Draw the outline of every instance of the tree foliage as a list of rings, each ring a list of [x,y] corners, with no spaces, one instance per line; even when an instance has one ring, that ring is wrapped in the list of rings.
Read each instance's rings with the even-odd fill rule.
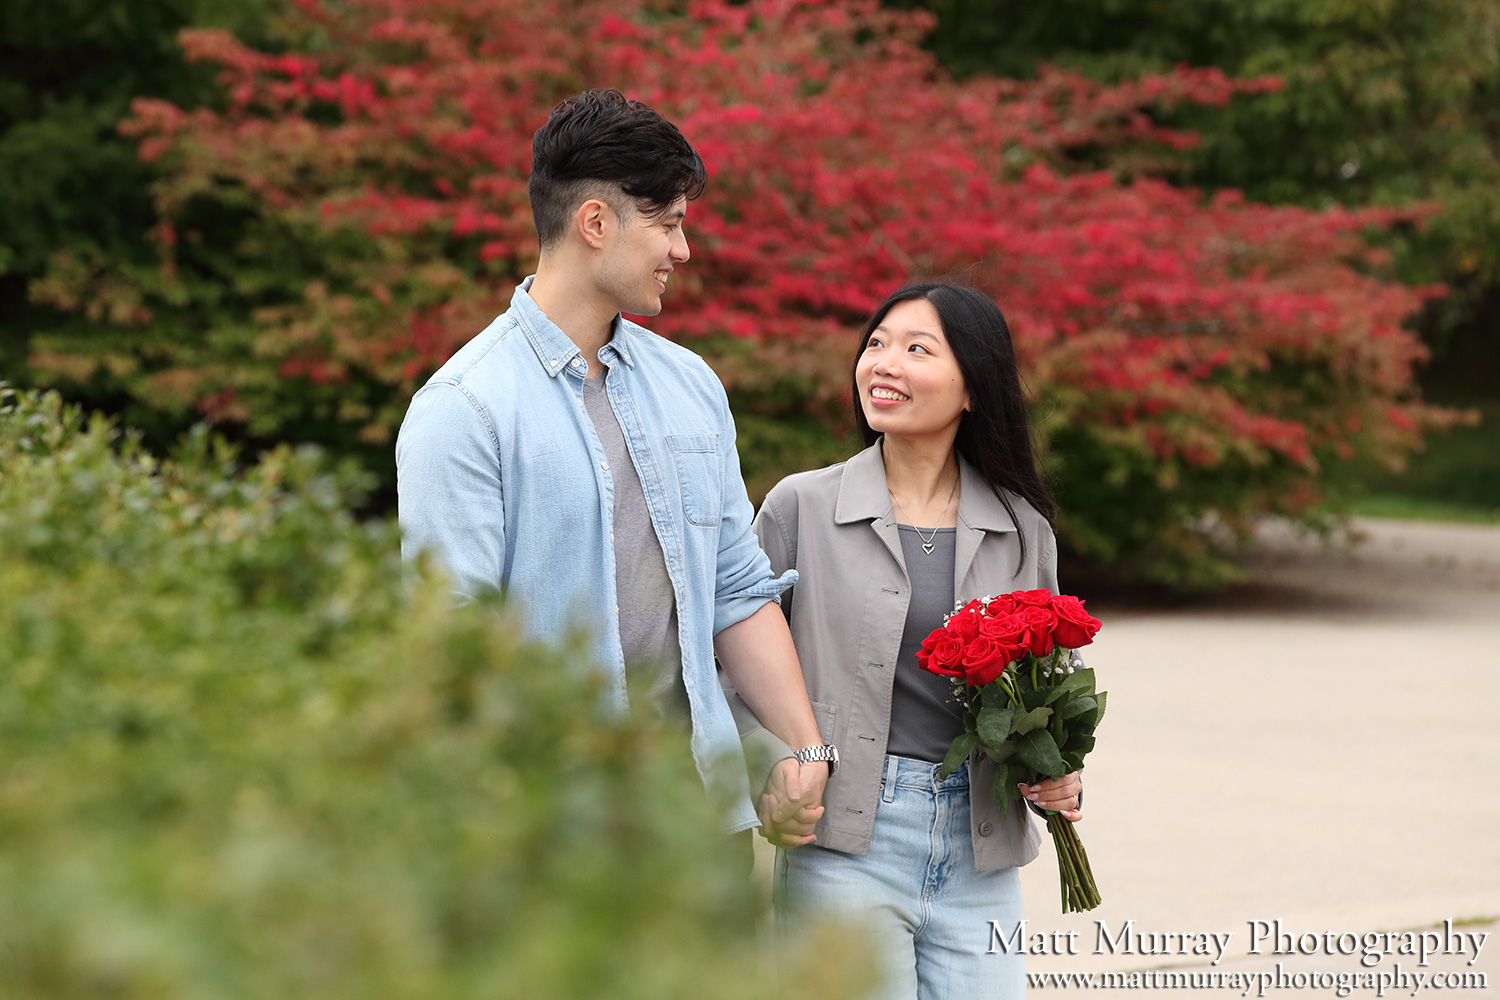
[[[17,395],[0,385],[0,991],[8,1000],[238,998],[736,998],[766,996],[752,885],[732,861],[682,734],[635,720],[600,720],[584,642],[552,649],[525,643],[492,604],[450,609],[444,584],[403,575],[394,523],[356,523],[347,512],[369,475],[284,446],[239,475],[227,472],[233,453],[200,430],[173,460],[155,461],[103,419],[87,420],[53,396]],[[856,996],[863,953],[835,933],[782,952],[787,974],[824,997]]]
[[[985,73],[1028,78],[1048,64],[1069,67],[1106,82],[1186,64],[1217,67],[1232,75],[1274,75],[1285,83],[1277,93],[1234,101],[1226,110],[1181,107],[1164,119],[1201,135],[1204,142],[1186,157],[1178,177],[1209,189],[1234,188],[1257,200],[1308,205],[1406,204],[1434,199],[1444,206],[1425,229],[1403,231],[1392,243],[1401,273],[1408,281],[1445,283],[1451,294],[1431,304],[1422,324],[1427,340],[1446,358],[1500,357],[1494,320],[1500,305],[1500,7],[1489,0],[1382,0],[1365,4],[1330,0],[1198,0],[1192,3],[1162,3],[1155,0],[1074,0],[1040,5],[996,4],[981,0],[889,0],[890,6],[926,8],[937,16],[928,43],[944,64],[960,74]],[[1480,385],[1455,371],[1457,383]]]
[[[155,171],[140,160],[134,144],[116,131],[133,98],[150,95],[188,107],[214,99],[213,70],[186,62],[176,36],[186,26],[220,26],[253,41],[262,39],[274,0],[200,0],[10,0],[0,8],[0,375],[24,378],[32,332],[68,329],[80,336],[108,336],[85,315],[60,313],[30,296],[30,286],[61,261],[85,262],[90,266],[152,265],[157,259],[147,233],[154,222],[149,186]],[[134,415],[149,419],[151,410],[137,407]]]
[[[1382,277],[1388,260],[1360,237],[1369,227],[1419,225],[1422,210],[1270,208],[1225,191],[1207,199],[1152,176],[1196,138],[1157,123],[1163,107],[1225,104],[1234,93],[1274,91],[1275,80],[1231,81],[1218,71],[1178,69],[1104,86],[1062,69],[1025,81],[978,77],[954,83],[919,46],[931,19],[858,0],[834,2],[698,0],[671,11],[651,3],[359,0],[334,5],[302,0],[281,51],[260,51],[219,30],[183,33],[189,57],[218,67],[229,100],[221,110],[140,99],[124,128],[162,175],[154,189],[160,262],[152,268],[58,267],[37,294],[113,323],[119,339],[40,338],[32,361],[55,376],[106,381],[123,395],[245,426],[251,434],[310,436],[386,454],[408,398],[428,372],[500,310],[536,255],[524,190],[531,134],[556,99],[589,86],[619,86],[675,119],[708,160],[712,184],[688,218],[695,256],[654,328],[703,350],[732,390],[753,488],[842,451],[854,327],[891,288],[914,278],[961,273],[996,296],[1013,321],[1067,513],[1060,530],[1074,550],[1144,577],[1202,583],[1231,571],[1209,543],[1214,530],[1242,533],[1262,513],[1306,516],[1344,461],[1359,456],[1395,462],[1440,415],[1411,396],[1411,368],[1423,349],[1400,325],[1432,290],[1410,290]]]

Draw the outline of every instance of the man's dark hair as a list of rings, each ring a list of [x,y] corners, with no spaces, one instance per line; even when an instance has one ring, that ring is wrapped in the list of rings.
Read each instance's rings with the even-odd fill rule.
[[[558,104],[533,138],[533,161],[528,190],[540,246],[548,250],[564,236],[570,214],[585,200],[594,196],[606,201],[623,218],[630,219],[637,208],[649,217],[663,215],[680,198],[694,199],[700,195],[707,177],[703,161],[678,129],[653,109],[614,90],[589,90]],[[619,205],[621,193],[632,202]]]

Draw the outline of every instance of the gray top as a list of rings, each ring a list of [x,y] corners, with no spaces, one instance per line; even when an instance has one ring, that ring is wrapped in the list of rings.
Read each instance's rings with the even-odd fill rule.
[[[681,679],[681,659],[675,598],[662,549],[651,521],[644,493],[624,436],[607,395],[607,370],[597,379],[583,378],[583,402],[605,452],[613,478],[613,542],[621,644],[625,662],[627,687],[633,712],[640,709],[685,721],[689,716],[685,689]]]
[[[963,732],[963,713],[950,679],[922,669],[915,658],[920,645],[954,608],[955,528],[925,529],[920,533],[912,526],[897,524],[910,588],[910,597],[893,678],[892,704],[887,753],[932,762],[942,762],[955,738]],[[923,537],[931,537],[933,549],[930,553],[923,551]]]

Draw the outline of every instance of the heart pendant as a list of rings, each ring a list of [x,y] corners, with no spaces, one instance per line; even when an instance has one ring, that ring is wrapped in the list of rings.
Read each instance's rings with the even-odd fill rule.
[[[930,542],[924,542],[922,546],[925,554],[931,554],[934,548],[934,544]]]

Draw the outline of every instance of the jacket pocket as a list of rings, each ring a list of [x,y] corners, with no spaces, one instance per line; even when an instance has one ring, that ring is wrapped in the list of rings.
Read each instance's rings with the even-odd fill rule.
[[[717,433],[686,435],[667,435],[666,440],[677,473],[686,519],[694,525],[709,527],[719,525],[722,507],[722,479]]]
[[[814,701],[810,703],[815,717],[821,739],[825,745],[835,743],[835,733],[837,718],[837,706]]]

